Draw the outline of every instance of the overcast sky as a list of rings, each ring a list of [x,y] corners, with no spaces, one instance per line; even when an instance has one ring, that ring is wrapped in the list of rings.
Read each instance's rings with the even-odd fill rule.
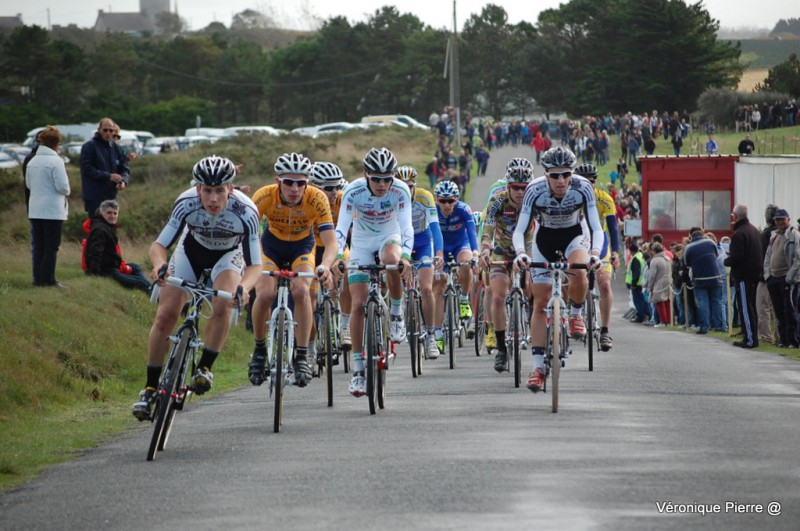
[[[248,9],[255,9],[268,15],[285,28],[310,29],[316,27],[312,17],[324,20],[341,15],[346,17],[351,23],[365,20],[383,5],[395,5],[401,13],[412,12],[424,22],[436,28],[453,28],[453,0],[211,0],[170,0],[171,7],[177,3],[179,15],[186,20],[192,30],[201,29],[216,20],[230,26],[233,15]],[[13,16],[20,13],[25,24],[47,27],[49,10],[49,23],[62,25],[76,24],[80,27],[93,27],[99,10],[118,12],[135,12],[139,10],[139,0],[1,0],[0,5],[0,16]],[[800,18],[800,0],[704,0],[704,6],[723,28],[772,28],[779,19]],[[540,10],[559,6],[561,2],[557,0],[456,0],[458,28],[462,28],[464,21],[472,14],[478,14],[487,2],[502,6],[509,15],[509,22],[514,23],[524,20],[534,23]]]

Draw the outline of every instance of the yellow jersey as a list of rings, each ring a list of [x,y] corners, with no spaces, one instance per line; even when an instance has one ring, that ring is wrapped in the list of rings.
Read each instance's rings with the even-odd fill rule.
[[[335,229],[328,200],[322,191],[311,186],[307,186],[298,205],[288,206],[281,200],[278,183],[260,188],[252,198],[258,210],[259,217],[266,220],[265,230],[278,239],[283,241],[292,242],[303,240],[311,236],[314,228],[320,231]]]
[[[343,191],[339,190],[336,195],[335,200],[331,203],[329,200],[329,205],[332,217],[334,228],[337,222],[343,195]],[[319,234],[319,230],[316,226],[314,229],[315,241],[317,247],[324,247],[324,244]]]

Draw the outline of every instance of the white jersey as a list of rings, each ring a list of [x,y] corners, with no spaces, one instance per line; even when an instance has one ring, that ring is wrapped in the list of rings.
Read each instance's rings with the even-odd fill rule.
[[[159,235],[156,242],[167,248],[171,247],[180,236],[184,241],[187,236],[192,238],[200,245],[210,251],[229,251],[242,245],[246,265],[261,264],[261,247],[259,235],[259,219],[257,210],[252,200],[240,191],[235,190],[231,193],[226,207],[220,214],[213,216],[204,209],[196,187],[192,187],[181,194],[175,202],[169,219]]]
[[[515,250],[518,254],[525,251],[525,234],[529,228],[532,217],[536,217],[537,229],[566,229],[588,224],[588,229],[591,233],[591,249],[600,253],[604,239],[604,233],[597,211],[593,186],[591,182],[581,176],[573,175],[564,197],[559,200],[552,196],[547,176],[536,178],[527,186],[517,224],[512,238]]]
[[[352,223],[353,229],[350,248],[355,249],[360,241],[373,241],[377,238],[392,234],[400,234],[403,257],[410,259],[414,238],[414,231],[412,223],[412,203],[409,189],[404,182],[396,178],[384,196],[380,197],[374,196],[368,187],[367,178],[360,178],[353,181],[345,188],[336,228],[336,233],[340,255],[344,252],[348,232]]]

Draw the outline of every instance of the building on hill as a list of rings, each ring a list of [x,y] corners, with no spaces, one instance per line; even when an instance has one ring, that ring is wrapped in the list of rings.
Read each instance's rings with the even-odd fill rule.
[[[17,27],[20,27],[24,25],[21,14],[17,14],[16,16],[0,16],[0,30],[11,30]]]
[[[157,23],[158,17],[161,13],[170,13],[170,0],[140,0],[140,8],[139,12],[118,13],[99,10],[97,19],[93,30],[100,32],[118,32],[138,36],[158,33],[158,27]]]

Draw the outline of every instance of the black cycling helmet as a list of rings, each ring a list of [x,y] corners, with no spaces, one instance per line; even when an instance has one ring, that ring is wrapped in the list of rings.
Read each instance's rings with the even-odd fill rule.
[[[580,165],[575,169],[574,174],[581,176],[593,181],[598,177],[598,171],[595,165],[591,163],[585,163]]]
[[[394,174],[398,165],[397,160],[391,151],[385,148],[372,148],[366,155],[363,161],[364,169],[368,174]]]
[[[236,177],[236,170],[234,164],[227,158],[213,155],[204,158],[197,162],[193,168],[193,177],[196,182],[203,185],[212,186],[216,186],[230,182]]]
[[[540,162],[546,171],[552,168],[574,168],[577,164],[577,160],[574,154],[567,148],[561,146],[557,146],[549,149],[542,154]]]

